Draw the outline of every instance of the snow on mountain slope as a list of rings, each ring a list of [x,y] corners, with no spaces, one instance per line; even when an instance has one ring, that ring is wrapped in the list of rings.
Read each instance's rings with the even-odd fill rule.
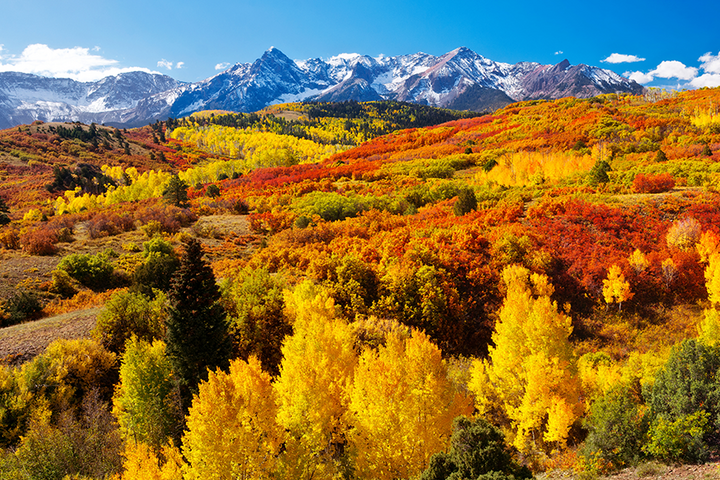
[[[355,53],[338,55],[327,59],[292,60],[273,46],[253,63],[239,63],[212,77],[196,83],[184,84],[166,76],[131,72],[88,83],[10,72],[0,73],[0,128],[41,120],[98,122],[124,126],[139,126],[161,118],[185,116],[204,109],[219,109],[242,112],[257,111],[271,104],[308,100],[327,101],[362,101],[388,99],[428,104],[434,106],[482,111],[495,109],[515,101],[538,98],[558,98],[571,95],[585,97],[614,92],[640,93],[641,86],[610,71],[586,65],[571,66],[567,60],[555,65],[522,62],[514,65],[492,61],[463,46],[439,57],[420,52],[408,55],[372,57]]]
[[[132,109],[149,96],[176,88],[181,84],[170,77],[137,71],[108,77],[96,82],[79,82],[69,79],[50,78],[14,72],[0,72],[0,128],[5,128],[22,123],[29,123],[35,120],[52,121],[85,121],[89,119],[114,117],[114,112]]]

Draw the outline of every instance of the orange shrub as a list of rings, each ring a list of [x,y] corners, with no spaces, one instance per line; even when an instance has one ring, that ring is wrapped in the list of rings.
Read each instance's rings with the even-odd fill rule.
[[[58,236],[56,231],[51,229],[46,226],[41,226],[22,235],[20,241],[24,251],[32,255],[52,255],[56,253],[57,249],[55,245],[58,241]]]
[[[296,216],[291,212],[279,212],[275,213],[271,212],[266,213],[250,214],[248,217],[250,229],[254,232],[259,233],[266,233],[273,234],[291,227]]]
[[[0,232],[0,245],[7,249],[14,250],[19,249],[21,245],[20,241],[20,237],[17,230],[13,228],[14,229],[8,229]]]
[[[100,212],[89,221],[87,226],[89,235],[92,239],[97,238],[116,235],[123,232],[133,230],[135,227],[133,219],[130,215],[119,215],[113,212]]]
[[[656,175],[648,174],[640,174],[636,175],[633,181],[633,188],[636,193],[659,193],[669,191],[675,187],[675,180],[671,174],[666,173]]]
[[[112,289],[104,292],[97,293],[92,291],[86,290],[81,291],[72,297],[67,299],[59,299],[52,302],[45,307],[45,312],[49,315],[58,315],[64,313],[105,305],[111,296],[123,289]]]
[[[143,224],[147,224],[154,221],[159,223],[162,231],[169,233],[177,233],[181,227],[189,226],[197,220],[197,216],[189,209],[168,205],[159,205],[157,206],[152,206],[136,211],[135,218]]]

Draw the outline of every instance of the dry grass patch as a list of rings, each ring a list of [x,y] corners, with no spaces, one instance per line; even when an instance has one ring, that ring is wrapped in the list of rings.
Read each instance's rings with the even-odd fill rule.
[[[74,339],[89,338],[101,308],[95,307],[89,309],[66,313],[38,320],[0,329],[0,361],[13,365],[21,364],[44,352],[48,345],[57,339]]]

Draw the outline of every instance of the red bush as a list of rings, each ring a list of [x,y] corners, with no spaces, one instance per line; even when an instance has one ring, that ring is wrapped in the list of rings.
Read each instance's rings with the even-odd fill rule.
[[[113,212],[101,212],[90,219],[87,225],[89,235],[92,239],[108,236],[113,236],[123,232],[133,230],[135,226],[133,218],[129,215],[119,215]]]
[[[637,174],[633,181],[633,187],[636,193],[659,193],[669,191],[675,187],[675,180],[669,172],[656,175],[648,174],[649,175],[641,174]]]
[[[264,234],[273,234],[291,227],[294,220],[294,214],[289,212],[275,213],[268,212],[266,213],[262,213],[250,214],[248,217],[250,229],[254,232]]]
[[[25,252],[34,255],[51,255],[55,254],[57,250],[55,245],[59,239],[56,231],[45,226],[42,226],[22,235],[20,241]]]
[[[78,215],[62,215],[60,216],[56,216],[51,218],[44,227],[46,229],[54,232],[56,237],[56,242],[73,242],[74,227],[78,220]]]
[[[152,206],[136,211],[135,218],[143,224],[147,224],[151,221],[156,221],[160,224],[163,231],[169,233],[176,233],[182,227],[186,227],[197,221],[197,216],[189,209],[167,205],[163,206]]]

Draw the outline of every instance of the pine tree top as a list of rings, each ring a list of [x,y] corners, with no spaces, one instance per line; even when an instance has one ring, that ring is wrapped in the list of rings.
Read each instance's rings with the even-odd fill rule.
[[[172,280],[172,286],[169,296],[170,303],[176,308],[188,311],[196,311],[207,308],[221,297],[216,283],[214,274],[208,262],[203,258],[204,252],[202,245],[199,240],[193,238],[186,243],[185,249],[180,261],[180,266]]]

